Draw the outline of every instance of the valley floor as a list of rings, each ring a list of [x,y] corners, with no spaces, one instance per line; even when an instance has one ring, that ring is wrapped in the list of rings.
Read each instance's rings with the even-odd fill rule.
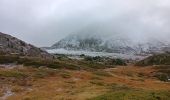
[[[143,67],[129,66],[120,66],[113,68],[103,69],[90,71],[82,70],[52,69],[46,68],[44,67],[40,68],[24,67],[20,65],[15,66],[14,65],[12,69],[6,68],[5,69],[3,64],[0,70],[0,100],[58,100],[170,100],[170,83],[166,82],[162,82],[155,78],[153,73],[157,70],[152,67]]]

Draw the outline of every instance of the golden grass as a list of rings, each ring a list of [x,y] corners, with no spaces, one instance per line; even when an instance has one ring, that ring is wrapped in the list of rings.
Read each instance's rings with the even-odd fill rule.
[[[95,98],[99,98],[104,95],[105,96],[111,96],[111,98],[113,94],[117,95],[118,94],[114,91],[118,91],[124,94],[125,92],[125,94],[130,92],[131,94],[126,94],[129,95],[135,93],[140,94],[140,93],[144,95],[145,92],[151,95],[152,91],[159,91],[155,93],[158,93],[160,90],[162,96],[166,95],[165,91],[170,91],[170,84],[168,83],[162,82],[158,80],[152,76],[152,72],[157,71],[151,67],[147,67],[147,68],[129,66],[127,67],[119,67],[116,69],[111,69],[113,68],[102,70],[91,71],[83,70],[80,71],[76,70],[70,70],[62,69],[58,70],[42,68],[37,68],[25,67],[21,69],[13,69],[9,70],[5,69],[5,70],[0,69],[0,72],[3,73],[7,72],[7,76],[4,75],[5,79],[3,84],[7,86],[11,86],[12,84],[11,90],[16,94],[9,97],[8,100],[84,100],[94,98],[94,100],[100,100],[102,99],[97,99]],[[11,83],[5,82],[8,81],[12,81],[9,76],[9,72],[15,72],[17,71],[19,73],[23,73],[27,75],[26,82],[32,85],[24,85],[24,86],[9,82]],[[14,79],[20,79],[20,77],[14,77]],[[127,74],[131,72],[131,75]],[[22,81],[20,80],[14,80],[17,81]],[[111,90],[112,92],[108,94]]]

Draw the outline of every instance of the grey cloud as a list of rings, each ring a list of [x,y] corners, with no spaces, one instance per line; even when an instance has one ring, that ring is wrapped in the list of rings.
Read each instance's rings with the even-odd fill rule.
[[[0,31],[8,33],[26,41],[35,45],[40,46],[47,46],[51,45],[62,38],[69,34],[81,32],[84,30],[90,30],[93,28],[92,32],[100,34],[107,34],[111,35],[120,34],[130,37],[135,40],[143,40],[143,38],[151,38],[149,37],[163,39],[168,41],[168,38],[170,38],[170,13],[169,15],[170,9],[170,0],[0,0]]]

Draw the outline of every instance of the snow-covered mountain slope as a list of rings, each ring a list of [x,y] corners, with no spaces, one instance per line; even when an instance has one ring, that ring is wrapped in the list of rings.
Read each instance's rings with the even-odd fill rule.
[[[127,37],[123,37],[118,35],[105,37],[100,35],[94,34],[72,34],[70,35],[56,43],[50,48],[54,49],[58,49],[62,48],[68,50],[88,51],[99,52],[115,53],[130,54],[141,54],[139,55],[146,54],[150,54],[159,52],[164,52],[165,50],[165,48],[169,47],[168,43],[156,40],[157,39],[152,39],[145,41],[140,41],[134,42],[133,39],[131,39]]]

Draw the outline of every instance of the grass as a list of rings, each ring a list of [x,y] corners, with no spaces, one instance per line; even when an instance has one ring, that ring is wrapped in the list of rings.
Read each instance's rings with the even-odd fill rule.
[[[68,73],[64,73],[60,74],[62,78],[71,78],[71,75]]]
[[[136,63],[136,65],[140,66],[144,66],[155,65],[170,65],[170,53],[162,53],[164,54],[159,54],[151,56],[143,60]]]
[[[29,76],[28,75],[24,73],[18,71],[12,70],[0,70],[0,76],[3,77],[10,77],[21,78]]]
[[[14,56],[10,55],[11,56],[7,55],[0,55],[0,62],[1,64],[12,63],[16,63],[18,61],[19,57],[18,56]]]
[[[40,66],[45,66],[49,68],[58,69],[64,68],[73,70],[77,70],[81,69],[79,67],[79,65],[72,63],[68,63],[66,59],[66,61],[59,61],[56,59],[50,60],[52,59],[45,59],[33,57],[25,57],[13,55],[0,55],[0,64],[8,64],[12,63],[19,64],[23,64],[25,66],[31,66],[37,68],[42,67]]]
[[[48,76],[48,73],[44,71],[39,71],[35,73],[34,73],[33,77],[38,78],[43,78]]]
[[[16,93],[20,93],[24,91],[24,89],[23,88],[18,86],[14,86],[14,88],[13,86],[11,91]]]
[[[16,58],[14,56],[14,63],[22,64],[26,66],[21,70],[16,68],[7,70],[9,69],[0,70],[0,76],[7,77],[4,81],[14,81],[12,79],[17,82],[13,83],[11,82],[5,85],[12,85],[12,91],[17,94],[13,96],[8,100],[15,100],[13,99],[20,100],[21,98],[24,100],[33,100],[37,99],[42,100],[53,100],[56,96],[57,100],[61,97],[64,99],[68,99],[68,97],[74,100],[84,100],[88,98],[92,98],[89,100],[168,100],[170,97],[169,85],[168,87],[167,84],[168,83],[160,82],[160,84],[154,82],[154,80],[146,80],[146,82],[142,82],[142,78],[145,78],[145,73],[140,69],[141,73],[135,71],[136,72],[126,70],[128,67],[125,70],[125,75],[118,67],[117,70],[113,69],[109,69],[108,73],[104,68],[108,68],[102,61],[102,63],[87,61],[80,61],[67,59],[57,60],[45,60],[43,59],[22,57]],[[168,74],[169,72],[166,67],[154,67],[159,70],[158,72],[164,73]],[[138,75],[140,81],[125,79],[127,75],[133,78]],[[32,91],[30,92],[26,90],[22,90],[22,87],[31,87]],[[73,79],[74,77],[83,78],[75,82]],[[115,77],[112,77],[112,74],[109,72],[114,70]],[[141,88],[148,88],[148,86],[151,86],[148,90],[142,90]],[[109,68],[115,66],[108,63]],[[159,89],[156,91],[152,90],[155,88]],[[60,87],[62,91],[57,91]],[[82,71],[83,68],[87,71]],[[80,74],[76,74],[80,72],[83,72]],[[133,87],[140,87],[134,89]],[[72,69],[69,72],[68,69]],[[152,76],[147,78],[153,78]],[[138,67],[141,68],[146,68],[144,67]],[[99,59],[98,57],[94,59]],[[79,70],[79,71],[74,71],[75,70]],[[151,85],[154,84],[153,87]],[[163,88],[158,87],[164,87]],[[167,89],[167,91],[164,90]],[[23,93],[23,95],[20,94]]]
[[[109,85],[108,84],[108,89],[109,87],[110,91],[102,95],[100,95],[96,97],[89,99],[90,100],[169,100],[170,96],[170,91],[155,91],[149,90],[135,89],[128,87],[129,86],[114,83]]]
[[[96,85],[101,86],[105,86],[105,83],[101,81],[92,80],[94,81],[90,81],[90,83]]]
[[[156,69],[155,75],[154,76],[161,81],[167,82],[170,77],[170,54],[168,51],[167,53],[159,54],[151,56],[143,60],[136,63],[136,65],[141,66],[154,66],[154,69]]]
[[[0,97],[2,97],[4,95],[3,90],[0,89]]]
[[[130,90],[129,91],[123,90],[125,91],[120,91],[108,93],[105,94],[97,97],[95,97],[91,99],[88,100],[169,100],[170,96],[170,92],[164,91],[163,92],[159,91],[158,92],[156,91],[157,92],[151,91],[146,91]]]
[[[32,100],[31,97],[27,96],[22,99],[24,100]]]
[[[169,77],[170,79],[170,66],[168,65],[158,65],[160,66],[156,66],[153,68],[157,70],[157,71],[154,76],[158,79],[162,81],[167,82],[168,80]]]
[[[0,64],[8,64],[12,63],[19,64],[23,64],[25,66],[31,66],[37,68],[42,67],[40,66],[45,66],[49,68],[58,69],[62,69],[60,68],[74,70],[86,69],[103,68],[107,68],[102,64],[98,64],[93,62],[79,61],[74,61],[70,59],[63,59],[65,60],[56,59],[50,60],[52,59],[44,59],[33,57],[25,57],[13,55],[0,55]]]
[[[168,75],[167,74],[159,73],[154,76],[161,81],[167,82],[168,80]]]
[[[95,76],[91,77],[91,80],[104,80],[100,77],[98,76]]]
[[[11,82],[9,83],[3,83],[7,86],[11,86],[11,90],[16,94],[8,98],[8,100],[58,100],[62,100],[61,98],[63,98],[63,100],[87,100],[87,99],[92,100],[160,100],[168,100],[169,98],[170,88],[168,84],[169,83],[159,82],[154,79],[150,79],[150,77],[143,82],[134,80],[130,80],[131,78],[125,77],[123,77],[127,75],[121,73],[122,68],[118,67],[116,70],[114,69],[108,69],[109,72],[99,69],[101,70],[93,71],[82,71],[63,69],[53,69],[45,67],[36,68],[28,67],[22,67],[21,69],[9,69],[12,70],[17,70],[24,73],[29,76],[26,80],[20,80],[23,81],[28,81],[25,83],[31,84],[31,86],[26,84],[23,86],[24,85],[19,85]],[[146,67],[135,67],[141,69],[138,73],[138,70],[131,70],[135,68],[134,67],[130,68],[130,70],[127,66],[125,71],[134,73],[136,75],[141,71],[143,73],[141,76],[145,75],[144,68]],[[117,77],[108,77],[108,75],[104,74],[103,73],[103,72],[108,74],[113,71],[114,72],[115,70],[115,75],[120,75]],[[94,74],[94,72],[101,73],[99,74]],[[78,78],[79,80],[74,81],[76,80],[73,79]],[[38,77],[33,75],[38,74]],[[137,78],[135,76],[133,77],[133,75],[132,78]],[[12,81],[10,80],[3,80],[6,81]],[[18,78],[16,81],[20,81]],[[28,88],[30,89],[32,90],[28,90]]]
[[[96,71],[92,73],[98,76],[111,77],[113,76],[107,72],[103,71]]]
[[[127,86],[123,84],[119,84],[113,83],[112,84],[108,84],[108,88],[112,91],[116,91],[125,90],[129,90],[131,89]]]
[[[112,68],[116,66],[114,65],[121,65],[119,64],[124,63],[126,62],[120,59],[119,60],[117,59],[113,59],[97,57],[92,57],[93,60],[74,60],[67,58],[63,57],[65,58],[59,59],[45,59],[33,57],[20,56],[16,55],[0,55],[0,64],[11,64],[9,63],[21,64],[25,66],[29,66],[33,67],[38,68],[42,66],[48,67],[49,68],[58,69],[62,69],[79,70],[94,70],[99,69]]]
[[[87,61],[99,63],[100,62],[101,63],[102,62],[106,64],[104,65],[109,65],[107,64],[112,65],[119,65],[126,66],[127,65],[125,60],[121,59],[113,59],[105,57],[95,56],[97,57],[83,56],[85,61]]]

